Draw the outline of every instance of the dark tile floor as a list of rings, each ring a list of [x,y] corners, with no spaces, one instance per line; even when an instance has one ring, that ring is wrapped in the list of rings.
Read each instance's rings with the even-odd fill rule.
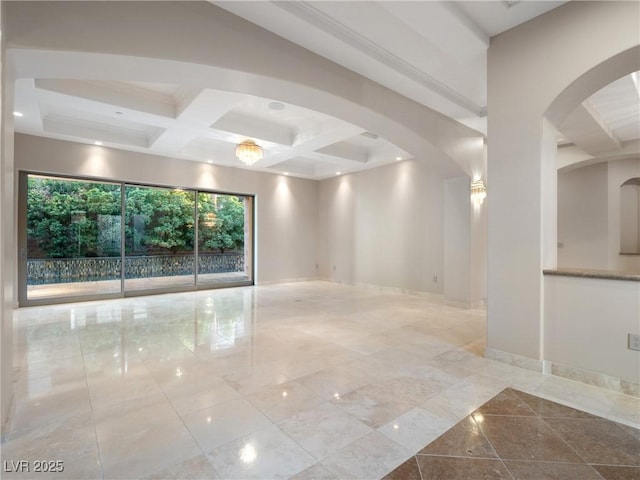
[[[387,475],[383,480],[411,480],[452,479],[459,480],[498,479],[521,480],[640,480],[640,430],[617,423],[513,389],[507,388],[420,451],[412,458]]]

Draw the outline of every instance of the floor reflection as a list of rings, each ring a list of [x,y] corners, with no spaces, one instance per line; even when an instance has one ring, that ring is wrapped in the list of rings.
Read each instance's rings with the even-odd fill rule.
[[[66,479],[241,478],[381,478],[506,387],[512,387],[630,425],[640,424],[638,399],[483,359],[486,325],[484,310],[460,310],[427,297],[392,294],[324,282],[303,282],[291,284],[203,291],[19,309],[14,316],[15,398],[8,438],[0,450],[2,461],[48,459],[64,461]],[[40,478],[5,471],[1,478]]]

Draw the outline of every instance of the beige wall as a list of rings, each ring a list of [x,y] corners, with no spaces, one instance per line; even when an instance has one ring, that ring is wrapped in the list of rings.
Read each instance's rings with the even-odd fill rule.
[[[622,271],[632,273],[640,273],[640,256],[620,255],[622,227],[628,227],[634,236],[633,241],[637,242],[638,208],[637,192],[632,191],[635,196],[626,200],[633,203],[631,211],[634,217],[625,219],[620,216],[625,209],[621,208],[623,199],[620,187],[628,179],[640,177],[640,159],[627,159],[600,163],[578,168],[563,169],[558,172],[558,267],[587,268]]]
[[[608,171],[606,162],[581,168],[558,172],[558,267],[604,269],[608,268],[609,227],[608,222]]]
[[[473,203],[470,197],[471,177],[458,177],[451,179],[446,179],[444,183],[444,300],[449,304],[466,308],[478,307],[486,301],[486,203],[478,204]]]
[[[627,333],[640,334],[640,282],[552,276],[545,276],[545,339],[544,360],[570,368],[568,377],[612,389],[637,394],[639,388],[640,370],[639,352],[627,349]],[[634,385],[631,389],[620,388],[619,379]],[[598,381],[596,373],[612,377],[605,381]]]
[[[472,240],[470,231],[471,217],[470,187],[471,181],[469,177],[459,177],[446,180],[444,184],[444,236],[445,240],[444,251],[444,266],[447,273],[444,285],[444,295],[447,302],[458,305],[465,306],[470,303],[471,291],[470,273],[471,257],[470,245]]]
[[[26,135],[16,134],[16,169],[28,171],[120,180],[153,184],[209,189],[256,195],[257,247],[257,283],[265,283],[319,277],[339,282],[377,286],[406,291],[442,294],[447,281],[450,289],[470,288],[469,267],[470,217],[469,180],[463,178],[464,186],[455,193],[457,204],[465,206],[466,214],[450,211],[450,220],[467,233],[463,244],[450,246],[450,254],[468,259],[461,274],[453,269],[444,270],[444,179],[424,161],[408,160],[384,167],[334,178],[320,182],[172,159]]]
[[[202,162],[192,162],[26,135],[17,134],[15,144],[15,165],[18,170],[60,174],[190,188],[198,188],[226,192],[256,195],[256,250],[257,258],[256,283],[265,283],[312,278],[316,277],[315,263],[317,236],[316,230],[318,183],[314,181],[212,165]]]
[[[444,277],[443,252],[443,179],[422,160],[408,160],[384,167],[322,181],[319,188],[319,239],[318,260],[320,276],[337,282],[381,286],[406,291],[442,293]]]
[[[608,190],[609,224],[609,260],[608,264],[610,269],[631,272],[640,274],[640,256],[626,255],[619,255],[621,243],[621,226],[624,219],[621,218],[622,211],[620,186],[626,181],[632,178],[640,178],[640,159],[633,158],[608,163]],[[639,217],[635,222],[636,229],[640,221]],[[629,219],[629,223],[634,224],[633,219]]]
[[[640,253],[640,233],[639,229],[640,209],[640,185],[625,185],[620,188],[620,221],[621,225],[620,232],[620,253]]]
[[[12,323],[14,290],[15,238],[13,234],[15,230],[14,199],[13,136],[13,118],[12,114],[13,96],[13,84],[5,79],[10,75],[4,61],[6,53],[4,38],[5,26],[4,1],[0,6],[0,27],[3,34],[0,49],[0,77],[1,81],[0,110],[0,264],[0,373],[1,380],[0,389],[0,436],[4,437],[6,432],[5,428],[12,402],[13,364],[12,338],[13,327]]]

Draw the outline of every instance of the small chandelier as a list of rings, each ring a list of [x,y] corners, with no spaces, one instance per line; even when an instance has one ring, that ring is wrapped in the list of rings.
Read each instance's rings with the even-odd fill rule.
[[[475,205],[480,206],[486,197],[486,186],[482,179],[476,179],[471,184],[471,199]]]
[[[247,165],[251,166],[261,159],[263,154],[262,148],[253,141],[248,139],[242,142],[236,146],[236,155],[238,159]]]

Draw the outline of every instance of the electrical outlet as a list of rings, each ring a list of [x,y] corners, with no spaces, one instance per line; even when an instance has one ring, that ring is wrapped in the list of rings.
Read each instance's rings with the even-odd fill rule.
[[[629,333],[628,336],[628,348],[632,350],[640,351],[640,334],[633,334]]]

